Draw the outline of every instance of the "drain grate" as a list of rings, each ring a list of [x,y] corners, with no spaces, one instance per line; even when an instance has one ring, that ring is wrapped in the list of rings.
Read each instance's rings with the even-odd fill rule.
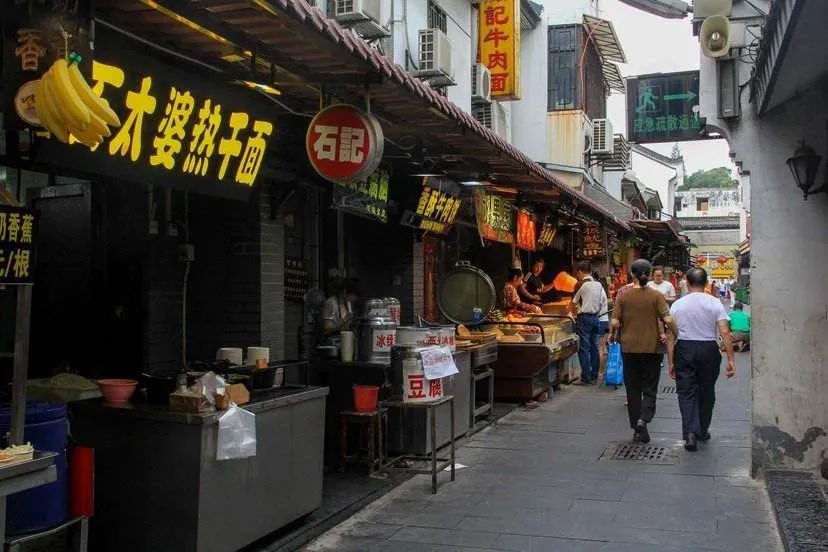
[[[676,386],[672,385],[674,386],[663,386],[661,390],[661,394],[675,394],[676,392]]]
[[[651,464],[675,464],[678,458],[677,449],[663,446],[638,444],[621,443],[609,446],[604,452],[602,459],[630,461]]]

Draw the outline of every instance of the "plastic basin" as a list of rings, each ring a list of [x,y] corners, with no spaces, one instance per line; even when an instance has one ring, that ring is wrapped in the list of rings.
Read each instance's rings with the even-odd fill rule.
[[[105,401],[114,404],[122,404],[128,402],[138,386],[138,380],[126,379],[100,379],[97,383]]]

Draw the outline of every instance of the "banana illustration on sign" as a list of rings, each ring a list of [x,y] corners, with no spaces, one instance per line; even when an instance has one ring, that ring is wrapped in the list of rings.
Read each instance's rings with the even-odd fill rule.
[[[35,94],[35,108],[43,127],[50,131],[62,143],[71,143],[71,137],[90,148],[98,145],[107,137],[111,135],[110,127],[119,127],[121,123],[116,113],[112,110],[107,101],[94,93],[84,78],[76,64],[63,59],[58,59],[41,78]]]

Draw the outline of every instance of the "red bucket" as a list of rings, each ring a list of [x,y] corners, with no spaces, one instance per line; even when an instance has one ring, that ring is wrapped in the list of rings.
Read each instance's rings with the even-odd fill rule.
[[[354,403],[354,407],[357,412],[371,412],[377,409],[378,397],[378,386],[366,385],[353,385]]]

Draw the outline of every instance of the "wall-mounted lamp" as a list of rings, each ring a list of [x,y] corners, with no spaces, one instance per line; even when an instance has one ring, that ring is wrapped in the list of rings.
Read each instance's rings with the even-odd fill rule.
[[[786,162],[791,171],[796,184],[802,191],[804,195],[804,199],[807,201],[809,195],[824,192],[828,192],[828,185],[824,184],[819,188],[814,190],[811,189],[814,185],[822,157],[816,154],[814,150],[803,141],[794,153],[793,157],[789,158]]]

